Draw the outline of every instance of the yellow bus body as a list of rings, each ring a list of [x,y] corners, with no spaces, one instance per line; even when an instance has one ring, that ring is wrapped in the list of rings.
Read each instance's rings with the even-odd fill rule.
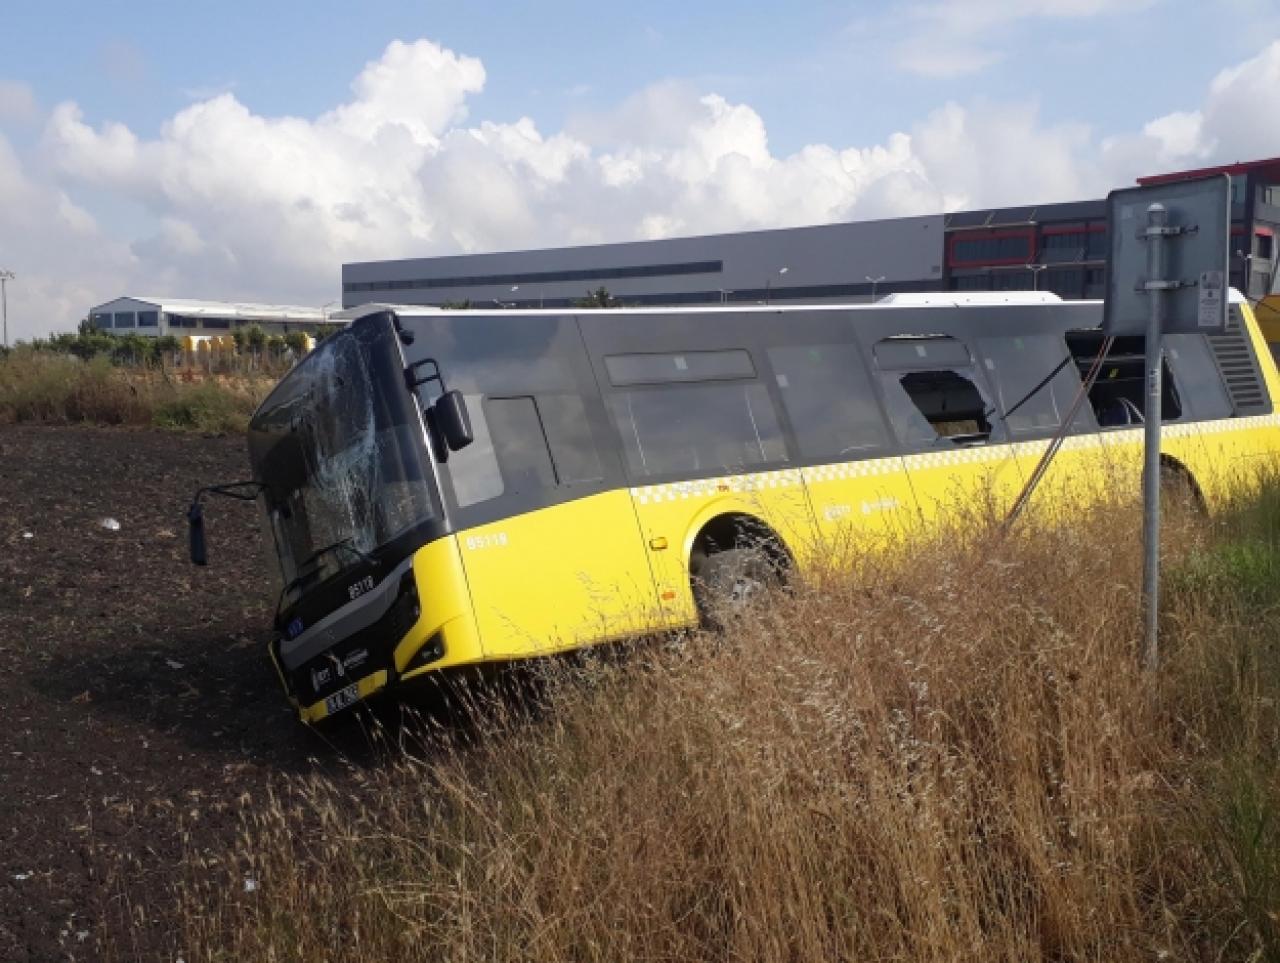
[[[936,523],[959,501],[987,503],[998,514],[1008,509],[1048,445],[1048,440],[989,445],[617,489],[506,518],[445,536],[420,548],[413,556],[413,569],[423,604],[417,624],[395,647],[395,670],[401,680],[456,667],[530,658],[650,632],[697,625],[698,615],[691,589],[690,564],[696,536],[709,521],[725,515],[756,519],[776,534],[800,574],[830,560],[835,546],[852,544],[865,551]],[[1163,427],[1162,452],[1187,470],[1210,510],[1220,507],[1280,454],[1280,412]],[[1137,492],[1142,460],[1142,428],[1073,435],[1065,442],[1036,497],[1040,503],[1078,508],[1107,487],[1125,485]],[[1251,309],[1245,303],[1241,313],[1270,399],[1280,398],[1280,376]],[[411,661],[429,638],[441,641],[444,657],[416,668]],[[359,680],[359,697],[371,695],[392,680],[381,670]],[[314,723],[328,715],[324,701],[298,707],[303,720]]]

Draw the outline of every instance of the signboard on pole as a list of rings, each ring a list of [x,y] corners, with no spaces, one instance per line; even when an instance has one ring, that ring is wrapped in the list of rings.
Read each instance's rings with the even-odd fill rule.
[[[1227,317],[1228,243],[1230,228],[1230,178],[1224,174],[1188,180],[1112,191],[1108,196],[1109,261],[1103,332],[1112,336],[1144,335],[1150,317],[1152,292],[1163,291],[1162,333],[1217,333],[1225,330]],[[1152,232],[1158,230],[1163,241],[1164,270],[1156,277],[1150,262]],[[1148,211],[1154,203],[1164,207],[1167,223],[1155,229],[1149,225]]]
[[[1229,177],[1221,176],[1115,191],[1108,196],[1110,255],[1103,330],[1109,337],[1141,335],[1145,337],[1143,497],[1143,569],[1144,637],[1142,664],[1150,672],[1158,667],[1159,560],[1163,339],[1166,333],[1217,333],[1225,330],[1227,315],[1226,279],[1229,231]]]

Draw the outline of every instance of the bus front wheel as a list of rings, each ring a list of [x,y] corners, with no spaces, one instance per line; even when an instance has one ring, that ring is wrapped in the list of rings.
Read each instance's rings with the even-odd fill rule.
[[[768,590],[781,584],[782,578],[776,562],[764,551],[758,548],[733,548],[704,556],[693,575],[693,592],[703,627],[722,630],[733,620],[740,618],[752,608]]]

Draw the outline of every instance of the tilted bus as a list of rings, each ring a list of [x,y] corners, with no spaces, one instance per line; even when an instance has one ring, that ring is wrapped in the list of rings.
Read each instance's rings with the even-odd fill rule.
[[[322,344],[282,380],[253,416],[248,437],[256,493],[260,492],[284,583],[270,654],[302,719],[313,722],[413,676],[482,663],[514,660],[697,623],[705,593],[733,592],[747,545],[800,572],[828,558],[834,544],[874,545],[883,534],[928,525],[962,498],[1011,502],[1056,433],[1067,434],[1040,498],[1079,498],[1076,479],[1097,478],[1099,463],[1138,472],[1142,438],[1142,346],[1138,339],[1117,339],[1072,423],[1062,424],[1101,345],[1099,302],[1064,302],[1043,295],[1009,299],[910,298],[857,306],[551,311],[449,311],[420,307],[376,307]],[[1231,480],[1280,452],[1276,367],[1247,305],[1236,298],[1226,334],[1167,337],[1162,451],[1166,462],[1210,508],[1227,496]]]

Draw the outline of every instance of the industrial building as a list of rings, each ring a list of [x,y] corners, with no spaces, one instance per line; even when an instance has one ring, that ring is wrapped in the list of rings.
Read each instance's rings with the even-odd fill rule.
[[[237,303],[184,299],[141,297],[122,297],[91,308],[88,318],[96,329],[117,334],[131,333],[147,336],[174,335],[214,336],[228,334],[232,328],[255,325],[272,335],[282,335],[293,331],[312,332],[343,326],[345,321],[332,317],[322,308],[251,303]]]
[[[474,307],[567,307],[601,286],[625,305],[864,301],[893,292],[1043,290],[1071,299],[1103,297],[1108,244],[1105,199],[1091,200],[806,227],[550,249],[343,264],[342,295],[344,308],[371,302],[437,305],[467,303]],[[1231,284],[1255,299],[1277,291],[1275,232],[1280,225],[1280,158],[1139,178],[1139,184],[1158,183],[1216,173],[1230,174],[1232,195]]]

